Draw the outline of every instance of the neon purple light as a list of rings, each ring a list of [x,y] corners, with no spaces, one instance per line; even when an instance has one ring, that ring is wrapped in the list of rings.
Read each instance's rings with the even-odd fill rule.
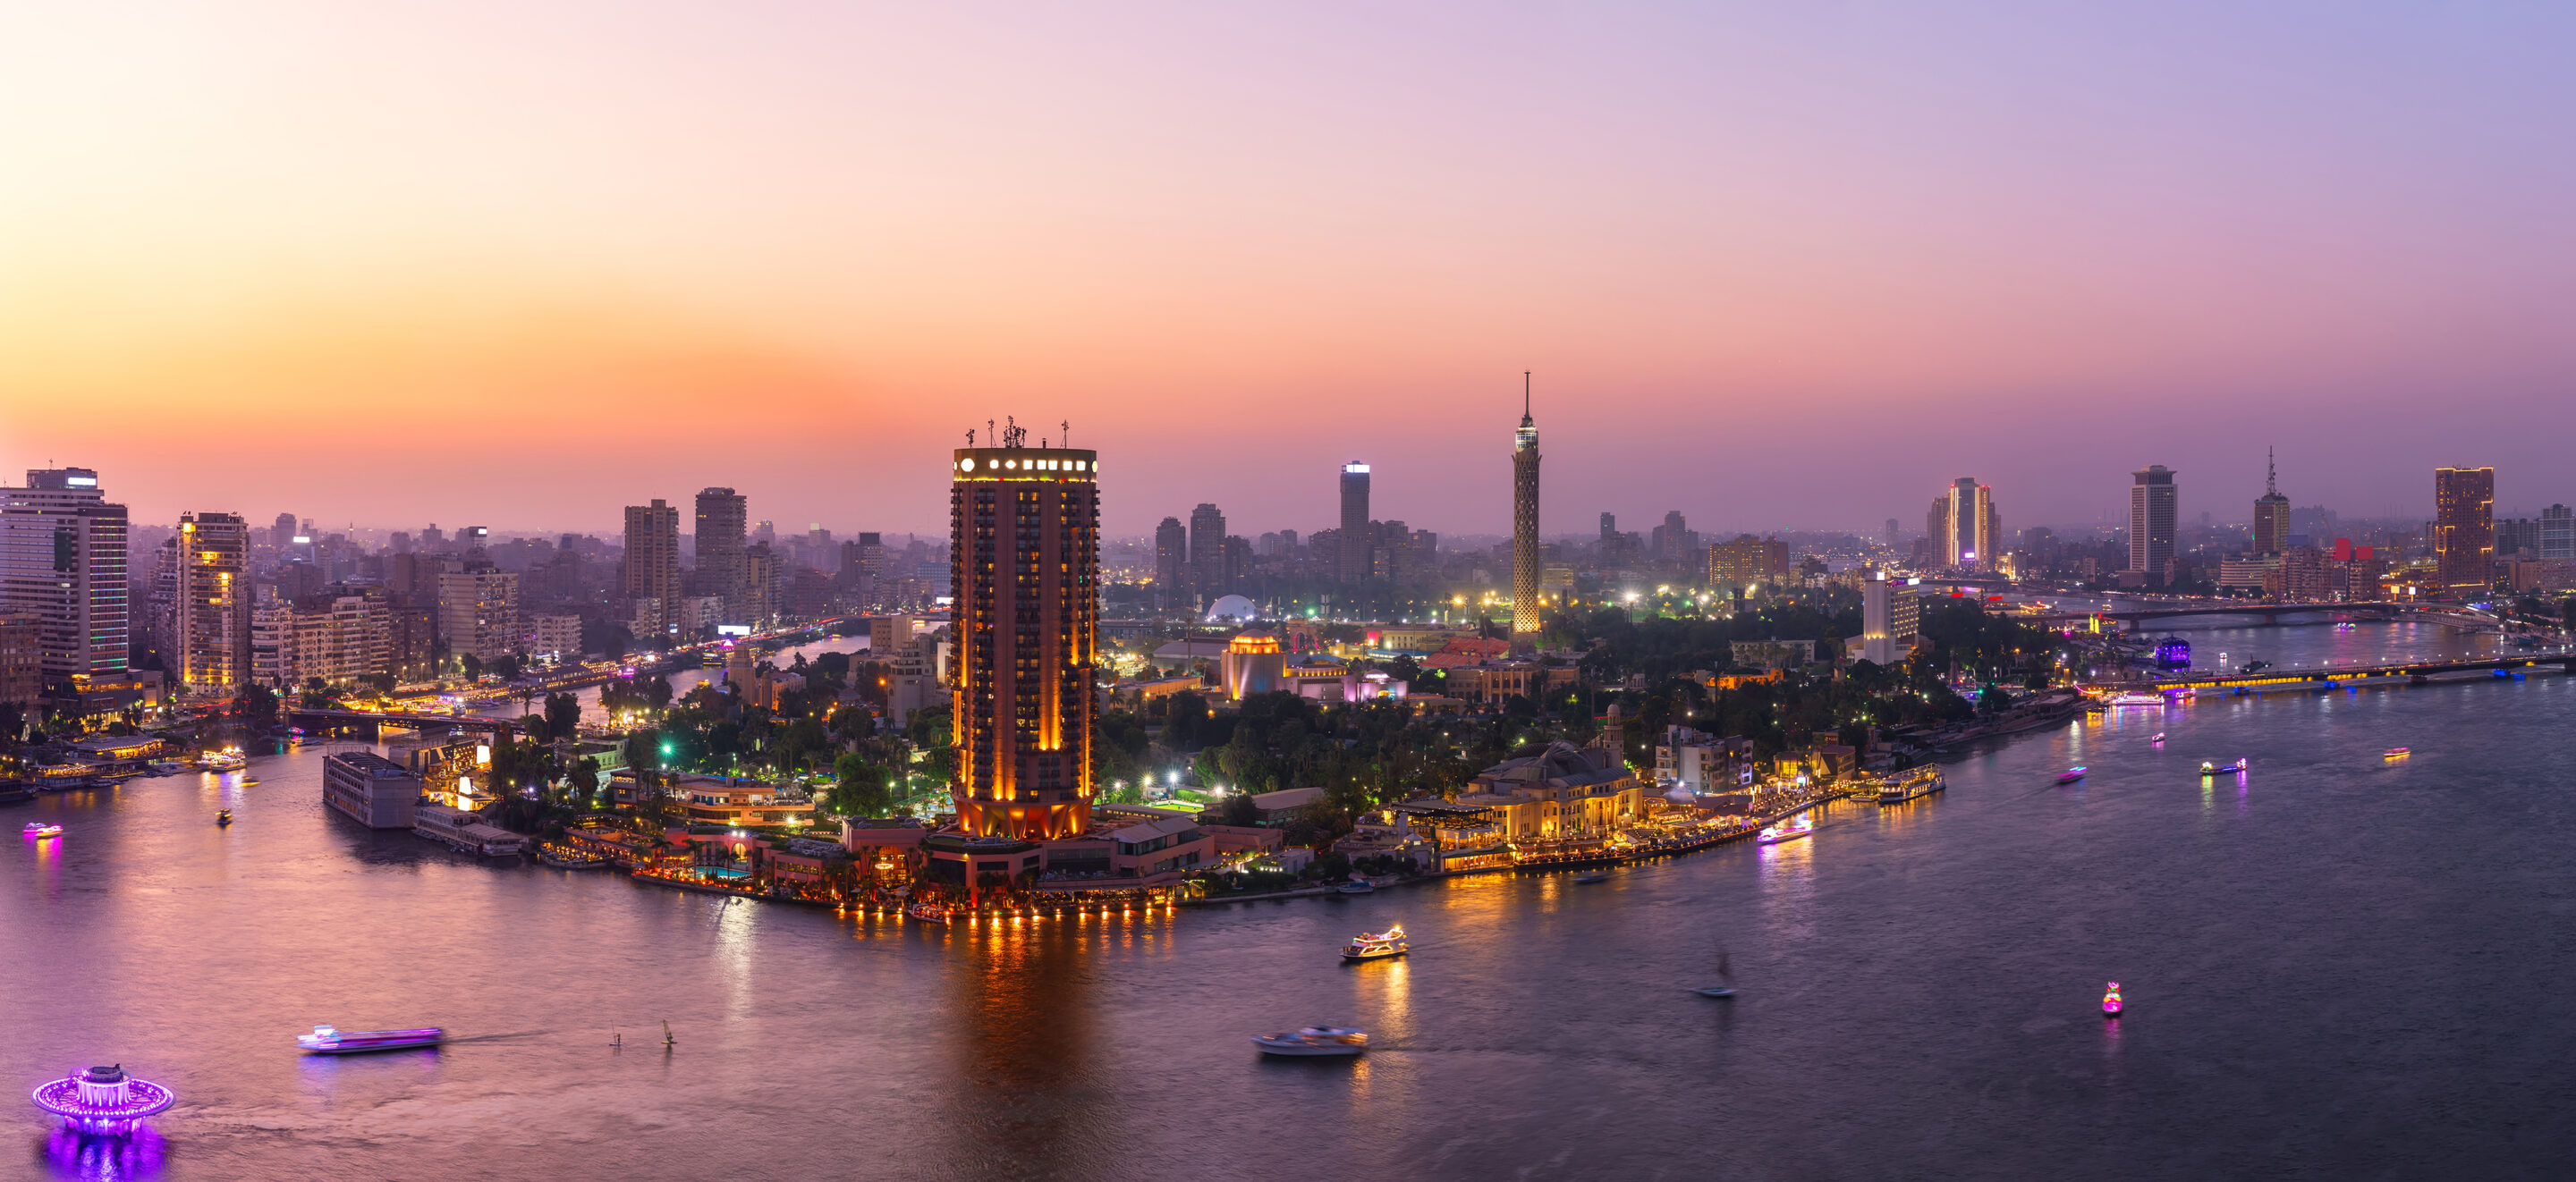
[[[176,1096],[166,1087],[126,1075],[118,1067],[96,1067],[41,1085],[31,1093],[32,1102],[83,1132],[123,1133],[130,1130],[136,1122],[170,1108]]]

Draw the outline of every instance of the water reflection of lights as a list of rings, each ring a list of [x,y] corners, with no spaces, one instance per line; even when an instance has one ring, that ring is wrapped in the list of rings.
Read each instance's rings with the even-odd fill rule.
[[[91,1182],[114,1182],[159,1174],[165,1154],[165,1143],[153,1129],[146,1125],[122,1136],[85,1135],[69,1128],[57,1128],[47,1137],[44,1157],[58,1174]]]

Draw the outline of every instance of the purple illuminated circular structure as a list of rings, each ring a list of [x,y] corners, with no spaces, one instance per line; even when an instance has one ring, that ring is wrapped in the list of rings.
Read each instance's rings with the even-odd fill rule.
[[[83,1132],[127,1133],[139,1122],[172,1106],[176,1095],[168,1088],[127,1075],[119,1065],[94,1067],[39,1086],[32,1093],[33,1103]]]

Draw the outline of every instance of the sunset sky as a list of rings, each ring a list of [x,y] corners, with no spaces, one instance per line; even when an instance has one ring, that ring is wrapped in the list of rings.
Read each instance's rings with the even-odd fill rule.
[[[1241,533],[1332,525],[1338,464],[1373,463],[1379,515],[1454,534],[1508,529],[1508,451],[1524,370],[1535,370],[1548,532],[1587,531],[1605,509],[1636,530],[1678,507],[1701,529],[1914,525],[1943,481],[1972,474],[1995,485],[2007,526],[2088,522],[2122,507],[2127,470],[2156,462],[2179,469],[2184,515],[2244,519],[2273,443],[2289,496],[2354,514],[2427,513],[2434,464],[2495,464],[2500,509],[2576,501],[2576,69],[2576,6],[2471,4],[1073,4],[212,2],[7,5],[0,15],[0,467],[91,465],[143,521],[212,509],[389,527],[613,530],[620,505],[730,483],[783,528],[944,530],[946,450],[1002,415],[1102,452],[1108,529],[1129,534],[1213,500]]]

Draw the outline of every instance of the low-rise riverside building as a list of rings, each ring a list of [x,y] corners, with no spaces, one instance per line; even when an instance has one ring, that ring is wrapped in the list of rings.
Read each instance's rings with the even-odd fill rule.
[[[1558,841],[1586,835],[1604,835],[1643,819],[1644,786],[1612,752],[1597,748],[1578,748],[1559,740],[1540,754],[1505,761],[1478,774],[1456,803],[1490,810],[1503,837],[1509,841]]]
[[[416,825],[415,810],[422,795],[423,781],[405,768],[371,751],[353,751],[330,754],[324,765],[324,803],[334,811],[371,829],[410,829]]]
[[[841,845],[851,854],[860,875],[888,883],[908,881],[925,862],[923,844],[930,832],[917,818],[847,818],[842,821]]]
[[[462,852],[488,856],[516,856],[524,854],[529,848],[529,839],[522,835],[485,823],[473,811],[444,804],[423,802],[415,805],[413,830],[416,834]]]

